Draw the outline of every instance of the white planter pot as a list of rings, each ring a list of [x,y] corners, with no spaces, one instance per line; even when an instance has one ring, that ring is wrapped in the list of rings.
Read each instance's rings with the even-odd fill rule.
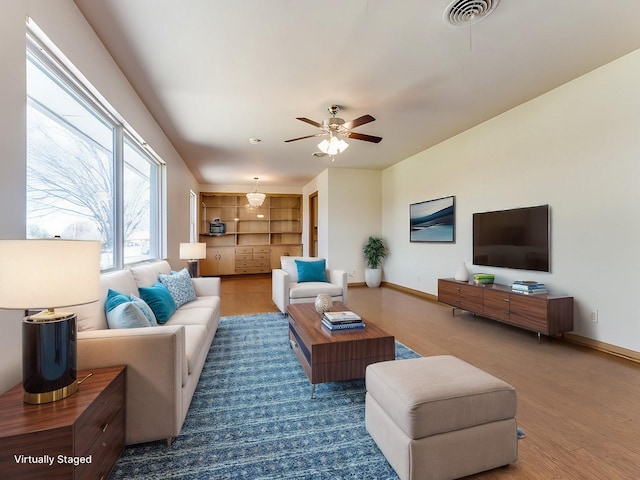
[[[367,267],[365,270],[365,281],[368,287],[375,288],[379,286],[381,282],[381,268],[372,269]]]

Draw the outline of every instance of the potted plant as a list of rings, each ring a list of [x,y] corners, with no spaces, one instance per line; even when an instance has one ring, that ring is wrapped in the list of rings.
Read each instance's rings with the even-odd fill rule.
[[[374,288],[379,286],[381,282],[381,265],[383,260],[389,253],[387,248],[384,244],[382,238],[370,236],[366,244],[363,249],[365,259],[367,267],[365,270],[365,281],[368,286]]]

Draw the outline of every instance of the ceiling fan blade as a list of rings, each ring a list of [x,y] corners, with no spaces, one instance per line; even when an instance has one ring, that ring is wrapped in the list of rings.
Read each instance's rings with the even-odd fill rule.
[[[323,126],[323,125],[310,119],[303,117],[296,117],[296,119],[312,125],[318,128],[322,128]]]
[[[321,136],[326,135],[325,131],[321,133],[316,134],[312,135],[309,135],[292,139],[286,140],[285,139],[285,143],[291,142],[299,140],[304,139]]]
[[[353,132],[349,132],[346,136],[349,138],[366,141],[375,143],[379,143],[382,139],[381,137],[374,136]]]
[[[359,126],[362,125],[375,121],[375,118],[372,116],[367,114],[345,123],[343,127],[350,130]]]

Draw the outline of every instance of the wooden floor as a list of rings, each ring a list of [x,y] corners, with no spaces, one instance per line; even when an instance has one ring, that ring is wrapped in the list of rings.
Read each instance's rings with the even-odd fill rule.
[[[444,354],[454,355],[508,382],[516,388],[518,396],[518,423],[528,436],[519,441],[519,461],[513,465],[470,477],[476,479],[577,479],[640,479],[640,364],[571,344],[562,340],[543,337],[539,344],[536,334],[457,310],[453,317],[451,308],[389,288],[354,287],[349,289],[348,307],[393,334],[398,341],[424,356]],[[278,311],[271,301],[270,277],[225,278],[222,282],[222,315],[230,315]]]

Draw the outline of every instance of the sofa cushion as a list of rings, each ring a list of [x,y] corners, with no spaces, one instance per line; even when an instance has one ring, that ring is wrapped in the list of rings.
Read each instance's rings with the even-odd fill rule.
[[[166,286],[175,302],[177,309],[186,303],[194,301],[196,297],[189,272],[185,268],[179,272],[176,272],[169,275],[163,274],[159,274],[158,279]]]
[[[163,260],[163,261],[156,262],[149,264],[145,264],[133,267],[129,269],[137,286],[140,287],[147,287],[151,286],[158,281],[158,274],[171,274],[171,268],[168,262]]]
[[[139,287],[140,297],[150,306],[153,311],[158,323],[162,324],[166,323],[176,310],[175,302],[166,286],[160,282],[157,282],[149,287]]]
[[[78,331],[97,330],[108,329],[105,308],[105,303],[109,289],[115,290],[126,295],[134,294],[138,295],[138,288],[130,271],[126,269],[106,273],[101,275],[100,284],[101,294],[100,299],[96,302],[72,307],[68,310],[76,313],[77,317]]]
[[[289,296],[291,299],[302,298],[314,298],[319,294],[327,294],[333,296],[341,296],[343,292],[342,288],[334,284],[323,282],[304,282],[302,283],[294,283],[290,284]]]
[[[194,370],[202,348],[209,348],[209,345],[204,340],[206,337],[206,327],[202,325],[185,325],[185,353],[187,361],[187,369],[189,376]]]
[[[219,297],[206,297],[199,298],[195,301],[189,303],[178,309],[166,324],[169,325],[199,325],[206,326],[207,332],[216,331],[219,321],[219,309],[220,301]]]
[[[125,328],[134,328],[149,327],[151,326],[148,319],[136,305],[130,301],[118,304],[117,304],[106,312],[107,320],[110,329]]]
[[[326,269],[326,262],[324,259],[313,261],[305,261],[297,259],[295,260],[298,276],[298,282],[327,282]]]

